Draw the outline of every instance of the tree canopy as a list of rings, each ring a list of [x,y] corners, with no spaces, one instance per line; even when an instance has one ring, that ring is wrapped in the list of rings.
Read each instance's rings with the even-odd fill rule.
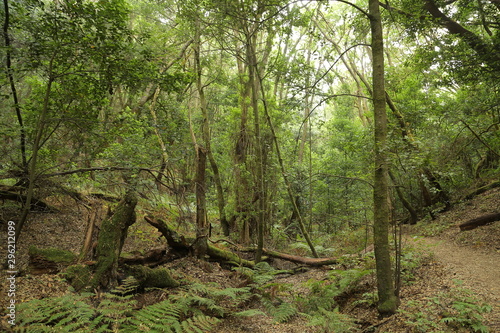
[[[0,80],[0,135],[2,139],[0,167],[0,197],[9,200],[17,193],[22,211],[18,236],[35,203],[62,194],[77,197],[82,194],[121,195],[133,188],[155,208],[197,231],[197,238],[206,240],[211,232],[230,237],[246,245],[257,244],[256,262],[261,261],[265,245],[303,241],[311,255],[317,257],[322,235],[358,230],[381,218],[386,240],[388,226],[400,222],[416,223],[417,219],[447,209],[471,189],[499,179],[500,161],[500,2],[493,0],[405,0],[367,1],[201,0],[111,0],[107,1],[39,0],[4,1],[1,59],[4,73]]]

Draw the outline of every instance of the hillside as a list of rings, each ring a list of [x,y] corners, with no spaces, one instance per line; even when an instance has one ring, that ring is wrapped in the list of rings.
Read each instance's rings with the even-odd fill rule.
[[[439,330],[443,327],[458,332],[467,332],[475,322],[472,314],[484,308],[482,304],[488,304],[493,309],[483,315],[491,333],[500,330],[500,310],[499,306],[500,296],[498,277],[500,258],[500,223],[495,223],[469,231],[459,232],[457,224],[486,213],[497,211],[500,203],[500,189],[495,189],[460,204],[432,221],[427,219],[414,226],[404,226],[403,284],[401,292],[401,304],[399,314],[379,320],[373,301],[375,287],[373,273],[359,273],[373,267],[373,261],[370,256],[353,256],[346,253],[339,265],[313,269],[304,268],[296,274],[273,272],[271,267],[250,276],[215,262],[207,262],[188,257],[171,259],[165,266],[172,270],[176,278],[183,280],[184,286],[201,284],[222,290],[226,288],[246,288],[248,299],[239,301],[225,308],[225,313],[214,330],[218,332],[316,332],[334,327],[339,332],[411,332]],[[34,220],[27,226],[23,240],[19,245],[18,258],[17,299],[22,302],[72,294],[61,275],[47,274],[38,275],[29,273],[27,249],[31,245],[42,248],[59,247],[76,253],[80,250],[85,230],[85,222],[89,217],[84,208],[72,205],[65,206],[55,200],[53,204],[60,207],[60,212],[34,214]],[[140,220],[131,230],[125,246],[125,251],[143,251],[164,245],[159,233]],[[326,313],[329,323],[320,323],[316,326],[311,326],[312,318],[296,313],[308,311],[318,303],[325,303],[330,292],[334,300],[327,304],[341,309],[339,314],[330,311]],[[171,293],[166,290],[154,290],[135,295],[137,309],[162,301]],[[283,303],[294,304],[295,309],[282,319],[276,320],[276,310]],[[248,318],[230,315],[242,310],[263,311]],[[270,263],[277,267],[297,268],[297,265],[277,260]],[[437,323],[447,316],[452,318],[447,326]],[[4,283],[1,298],[5,310],[6,290]],[[456,305],[464,303],[471,308],[453,309]],[[459,319],[466,320],[464,329],[460,328]],[[6,249],[2,245],[1,253],[4,258]],[[266,278],[264,282],[257,281],[260,276]],[[173,294],[184,292],[176,289]],[[5,209],[4,217],[10,213]],[[4,315],[3,324],[7,328]]]

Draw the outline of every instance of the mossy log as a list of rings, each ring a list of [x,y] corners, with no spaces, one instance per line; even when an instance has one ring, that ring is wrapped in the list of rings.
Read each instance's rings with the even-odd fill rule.
[[[129,191],[119,203],[113,215],[109,218],[103,221],[100,230],[96,249],[97,259],[93,278],[91,282],[91,287],[109,289],[117,284],[118,276],[118,262],[128,229],[136,220],[135,207],[137,203],[137,198],[135,192]]]
[[[212,245],[208,244],[207,253],[211,258],[220,259],[232,264],[239,266],[243,266],[251,268],[255,267],[255,262],[249,260],[243,259],[239,256],[233,252],[221,249]]]
[[[189,251],[190,244],[189,243],[184,236],[181,236],[175,231],[164,221],[160,219],[156,219],[150,216],[146,216],[144,220],[154,227],[158,229],[166,239],[168,244],[173,250],[183,252]]]
[[[122,253],[119,259],[119,265],[142,265],[150,267],[154,266],[158,266],[165,263],[169,260],[169,256],[167,254],[167,247],[160,247],[156,248],[150,250],[142,255],[133,254],[127,253]]]
[[[48,248],[42,249],[31,246],[28,251],[29,255],[29,270],[30,274],[36,275],[47,274],[55,274],[71,264],[76,261],[77,257],[72,252],[55,248]]]
[[[132,266],[126,266],[124,270],[125,270],[126,275],[132,275],[137,279],[139,283],[142,288],[162,288],[175,287],[179,286],[179,282],[176,281],[171,275],[169,270],[165,268],[161,267],[153,269],[145,266],[137,265]]]
[[[315,266],[332,265],[338,263],[338,259],[334,258],[314,258],[292,255],[288,254],[263,248],[263,253],[270,257],[284,260],[296,263],[311,266]],[[246,249],[250,251],[255,251],[255,248]]]
[[[167,240],[169,246],[177,252],[181,252],[186,254],[193,253],[192,245],[195,239],[191,240],[179,235],[163,220],[148,216],[144,218],[149,224],[157,228]],[[256,264],[252,261],[243,259],[233,252],[216,247],[212,245],[208,244],[207,253],[211,258],[225,261],[233,264],[252,268]]]
[[[486,225],[490,223],[492,223],[496,221],[500,221],[500,213],[494,213],[490,214],[484,215],[474,219],[472,219],[459,225],[461,231],[471,230],[476,228],[480,226]]]

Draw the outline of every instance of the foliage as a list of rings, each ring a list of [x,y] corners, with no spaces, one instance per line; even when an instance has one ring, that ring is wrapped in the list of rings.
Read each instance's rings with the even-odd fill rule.
[[[489,329],[484,323],[483,314],[491,311],[491,306],[480,302],[473,295],[472,291],[462,288],[455,288],[448,292],[442,292],[435,296],[421,302],[417,301],[408,302],[408,308],[400,311],[407,319],[406,323],[418,332],[447,332],[451,329],[456,330],[464,328],[473,332],[488,333]]]
[[[409,247],[405,247],[400,255],[401,274],[401,278],[404,283],[411,284],[415,277],[415,272],[418,268],[422,266],[423,263],[428,262],[431,258],[427,255],[426,255],[419,251],[417,251],[413,248]]]
[[[156,332],[174,332],[178,333],[185,332],[206,332],[216,325],[219,320],[217,318],[203,315],[195,315],[184,320],[181,318],[188,313],[189,309],[185,303],[177,302],[173,303],[169,300],[166,300],[144,308],[136,312],[133,318],[123,325],[121,332],[155,331]]]
[[[319,309],[319,311],[313,314],[307,314],[306,316],[309,320],[308,326],[320,327],[325,333],[329,332],[344,333],[355,332],[357,331],[354,324],[354,319],[345,314],[340,313],[338,307],[330,311],[322,308]]]
[[[297,298],[301,312],[312,313],[319,311],[322,309],[329,311],[333,310],[337,305],[336,297],[349,292],[353,287],[354,289],[361,278],[374,272],[371,270],[350,269],[352,270],[340,271],[334,270],[330,275],[330,279],[321,281],[309,281],[305,284],[310,290],[310,294]]]
[[[92,307],[91,301],[93,294],[84,293],[80,295],[69,293],[61,297],[46,298],[39,300],[33,300],[19,305],[19,323],[14,330],[21,332],[87,332],[91,331],[96,332],[113,332],[115,327],[119,327],[126,320],[131,308],[135,302],[127,298],[116,298],[110,295],[106,295],[97,308]]]
[[[308,281],[305,285],[310,289],[310,293],[304,296],[298,297],[296,301],[300,312],[304,314],[309,321],[309,325],[321,327],[326,332],[355,332],[355,326],[351,317],[339,312],[337,300],[339,296],[347,294],[357,287],[359,281],[368,274],[372,274],[373,270],[352,269],[344,271],[331,271],[329,280],[317,281]]]
[[[267,312],[273,317],[276,322],[281,323],[287,322],[291,320],[291,318],[298,314],[298,310],[295,304],[283,301],[279,301],[278,304],[274,304],[275,302],[263,297],[262,302]]]
[[[22,332],[112,332],[117,330],[121,332],[139,332],[145,330],[152,330],[160,332],[208,332],[219,322],[219,318],[234,314],[244,316],[263,314],[257,310],[242,312],[237,311],[254,296],[248,287],[222,289],[218,286],[207,284],[193,284],[185,287],[165,300],[145,307],[139,310],[132,310],[136,301],[131,298],[137,289],[137,280],[128,277],[121,286],[114,289],[111,294],[103,293],[101,299],[96,299],[96,295],[89,293],[76,294],[69,293],[61,297],[47,298],[25,302],[19,306],[20,316],[17,331]]]

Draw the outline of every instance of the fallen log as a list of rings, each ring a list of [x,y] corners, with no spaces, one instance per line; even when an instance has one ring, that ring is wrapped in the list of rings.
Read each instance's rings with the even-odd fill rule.
[[[169,246],[175,251],[187,254],[193,254],[193,246],[195,239],[189,239],[178,234],[163,220],[154,218],[150,216],[146,216],[145,219],[148,223],[158,229],[166,239]],[[253,268],[255,265],[254,261],[247,260],[240,257],[234,253],[208,244],[207,252],[206,254],[212,258],[225,261],[233,265],[242,266]]]
[[[41,249],[34,246],[30,246],[28,251],[29,255],[29,260],[28,269],[31,275],[51,274],[55,274],[59,272],[66,267],[70,265],[76,261],[77,257],[71,252],[55,248],[49,248]]]
[[[160,219],[156,219],[149,216],[145,216],[144,218],[146,222],[147,222],[154,227],[158,229],[162,235],[166,238],[168,244],[172,249],[176,251],[185,252],[190,250],[190,245],[184,236],[180,236],[177,232],[170,228],[166,222]]]
[[[175,287],[179,286],[179,282],[176,281],[171,275],[169,270],[163,267],[160,267],[153,269],[145,266],[136,265],[132,266],[125,266],[125,272],[135,277],[138,281],[141,287],[146,288],[150,287],[159,288],[164,288]]]
[[[495,188],[500,187],[500,181],[495,181],[491,183],[478,188],[466,195],[465,198],[466,200],[470,200],[471,199],[475,196],[483,193],[491,189]]]
[[[263,249],[263,253],[271,257],[289,261],[300,264],[311,266],[319,266],[337,264],[339,259],[333,258],[315,258],[305,257],[287,254],[267,249]]]
[[[500,220],[500,213],[494,213],[490,214],[484,215],[474,219],[472,219],[459,225],[461,231],[471,230],[484,225],[495,222]]]
[[[120,266],[125,264],[128,265],[141,265],[151,267],[162,265],[170,260],[169,256],[167,254],[167,248],[163,247],[159,248],[155,248],[150,250],[143,255],[140,255],[128,253],[122,253],[118,261]]]
[[[25,204],[27,200],[26,196],[19,193],[1,190],[0,191],[0,199],[5,200],[9,200],[14,201]],[[53,212],[57,212],[57,209],[54,208],[50,206],[41,200],[36,198],[33,198],[30,207],[31,205],[31,210],[40,211]]]

